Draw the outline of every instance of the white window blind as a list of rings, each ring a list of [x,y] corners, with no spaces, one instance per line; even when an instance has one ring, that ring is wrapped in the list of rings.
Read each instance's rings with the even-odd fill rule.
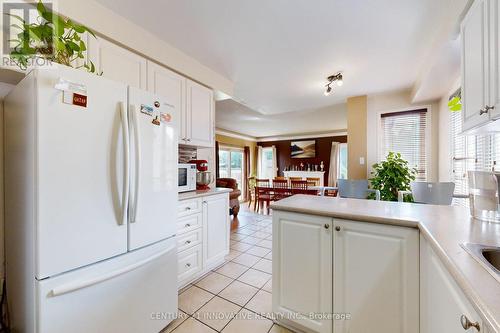
[[[461,135],[462,127],[461,111],[451,113],[451,129],[450,133],[451,137],[452,169],[451,179],[455,184],[455,194],[468,194],[468,182],[467,171],[499,171],[497,160],[500,161],[500,134],[469,136]],[[454,199],[454,204],[468,206],[469,203],[467,199]]]
[[[427,123],[427,109],[421,109],[409,111],[381,114],[382,130],[382,146],[380,160],[384,160],[389,152],[400,153],[403,159],[408,161],[410,167],[416,168],[417,172],[416,180],[425,181],[427,177],[426,131]]]

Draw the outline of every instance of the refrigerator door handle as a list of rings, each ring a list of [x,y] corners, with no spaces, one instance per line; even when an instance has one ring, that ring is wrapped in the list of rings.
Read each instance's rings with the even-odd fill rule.
[[[86,280],[78,281],[66,284],[53,288],[49,294],[53,297],[60,296],[69,293],[101,283],[139,268],[153,261],[171,251],[175,250],[175,244],[166,249],[150,257],[138,262],[116,270],[110,272],[97,277]]]
[[[134,104],[130,106],[132,116],[134,131],[134,138],[135,160],[135,183],[134,202],[132,214],[131,223],[135,223],[137,219],[137,215],[140,187],[141,162],[140,132],[137,114],[137,109]]]
[[[124,149],[124,175],[123,182],[122,205],[122,215],[119,221],[119,225],[126,225],[127,221],[127,216],[129,197],[129,186],[130,172],[129,153],[130,149],[129,142],[129,133],[127,111],[122,101],[119,104],[123,135]]]

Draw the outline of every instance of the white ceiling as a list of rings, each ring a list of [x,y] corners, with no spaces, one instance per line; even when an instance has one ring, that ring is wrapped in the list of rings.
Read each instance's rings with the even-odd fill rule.
[[[235,82],[235,99],[263,113],[270,114],[318,108],[342,102],[350,96],[411,88],[416,80],[443,22],[457,19],[454,10],[455,0],[268,0],[239,1],[231,0],[198,1],[192,0],[141,1],[127,0],[98,0],[99,2],[147,29],[162,39]],[[326,76],[341,70],[345,71],[345,84],[334,95],[326,97],[322,95]]]
[[[344,131],[347,127],[347,111],[345,103],[330,106],[310,111],[302,112],[294,112],[279,114],[265,115],[255,111],[230,99],[216,102],[216,127],[230,131],[234,131],[258,138],[275,136],[304,134],[313,133],[331,133],[337,131]]]

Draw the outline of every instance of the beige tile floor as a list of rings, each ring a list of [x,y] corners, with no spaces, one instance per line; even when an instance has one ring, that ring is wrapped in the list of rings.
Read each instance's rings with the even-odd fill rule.
[[[272,284],[272,224],[270,216],[260,215],[243,208],[239,215],[238,226],[231,233],[231,250],[225,263],[191,284],[179,291],[179,317],[162,331],[162,333],[211,333],[218,332],[229,333],[233,332],[242,333],[289,333],[290,331],[276,324],[271,320]]]

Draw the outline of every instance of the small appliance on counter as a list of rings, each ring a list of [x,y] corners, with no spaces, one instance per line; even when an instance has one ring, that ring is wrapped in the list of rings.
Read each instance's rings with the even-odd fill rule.
[[[208,171],[208,161],[204,160],[191,160],[190,163],[195,163],[198,171],[196,175],[196,189],[199,190],[208,190],[211,188],[208,186],[213,180],[212,172]]]
[[[178,163],[178,191],[179,193],[183,192],[194,191],[196,190],[196,172],[197,168],[196,164],[190,163]]]
[[[500,173],[477,171],[468,171],[469,185],[469,195],[471,216],[479,220],[500,223],[500,208],[499,193]]]

